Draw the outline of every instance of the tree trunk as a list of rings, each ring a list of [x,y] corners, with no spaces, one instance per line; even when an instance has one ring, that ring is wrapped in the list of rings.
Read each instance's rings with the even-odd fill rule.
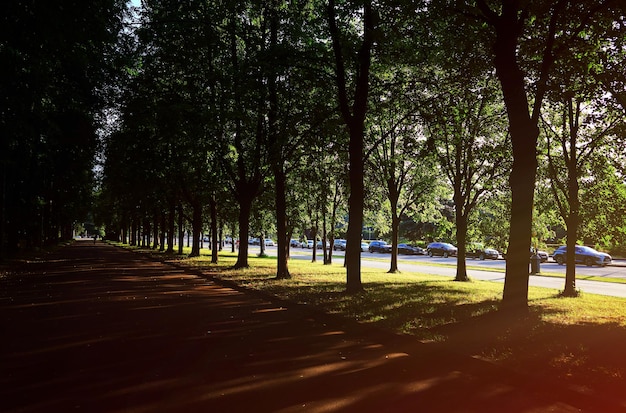
[[[575,251],[577,239],[577,232],[578,212],[571,211],[567,221],[567,233],[566,244],[567,248],[566,257],[566,273],[564,289],[562,293],[563,296],[574,297],[578,295],[576,288],[576,272]]]
[[[145,248],[150,248],[150,239],[151,233],[152,233],[150,220],[148,216],[146,215],[143,221],[143,228],[142,243],[142,247]]]
[[[327,247],[327,230],[326,213],[325,208],[323,208],[322,221],[323,225],[322,226],[322,243],[323,257],[323,261],[324,265],[330,265],[331,263],[329,259],[330,253]]]
[[[349,130],[349,179],[350,185],[349,208],[349,220],[346,239],[347,241],[345,258],[346,274],[346,291],[351,294],[363,291],[361,279],[360,245],[363,221],[364,193],[363,171],[364,167],[364,125],[367,108],[367,101],[369,89],[369,78],[371,59],[371,51],[373,47],[375,24],[371,1],[365,1],[363,5],[363,22],[364,30],[362,43],[358,53],[358,66],[353,105],[350,106],[346,86],[346,76],[345,65],[339,30],[336,23],[335,8],[334,0],[328,0],[328,14],[329,28],[333,43],[333,49],[335,58],[339,105],[342,117]]]
[[[121,230],[121,240],[122,244],[127,244],[128,233],[127,222],[126,218],[124,218],[122,219]]]
[[[345,261],[347,277],[346,290],[349,293],[357,293],[363,290],[361,279],[361,249],[360,247],[363,222],[364,196],[364,188],[363,175],[364,171],[363,156],[363,130],[361,125],[361,129],[354,125],[350,130],[349,156],[350,160],[349,180],[350,184],[349,209],[349,219],[346,237],[347,244],[346,246]]]
[[[265,232],[262,230],[260,234],[260,252],[259,256],[261,257],[265,257],[266,256],[265,249],[266,251],[265,238]]]
[[[168,244],[167,253],[174,253],[174,243],[175,221],[175,203],[171,201],[170,206],[168,213],[168,227],[167,242]]]
[[[274,172],[276,192],[275,196],[277,224],[277,241],[278,245],[277,269],[276,279],[287,279],[291,278],[288,266],[289,250],[289,237],[287,233],[287,212],[286,189],[286,175],[282,168],[275,164]]]
[[[192,248],[191,252],[189,256],[194,257],[200,256],[200,238],[202,230],[202,207],[199,201],[195,199],[192,205]]]
[[[210,203],[211,230],[211,263],[216,264],[218,263],[218,248],[217,244],[218,240],[218,230],[217,219],[218,221],[217,212],[217,201],[214,196],[212,196],[209,203]],[[233,244],[234,246],[234,239]]]
[[[391,204],[392,224],[391,222],[392,231],[391,244],[392,244],[390,269],[389,269],[388,273],[398,273],[398,251],[399,229],[399,224],[400,220],[397,211],[397,198],[395,199],[391,199]]]
[[[466,249],[467,227],[467,217],[462,213],[457,212],[463,207],[456,205],[457,210],[455,219],[456,223],[457,258],[457,268],[455,281],[469,281],[469,277],[467,276],[466,261]]]
[[[312,229],[312,237],[313,241],[312,250],[312,257],[311,262],[316,262],[317,244],[317,239],[316,241],[318,229],[318,223],[316,219],[315,225]]]
[[[136,236],[137,230],[136,218],[133,217],[131,221],[131,225],[130,238],[129,245],[132,246],[136,246],[137,244]]]
[[[152,248],[156,250],[159,246],[159,214],[155,207],[153,214],[153,246]]]
[[[163,252],[165,250],[166,232],[166,217],[164,211],[161,211],[160,216],[160,240],[159,251]]]
[[[506,271],[502,306],[509,309],[514,309],[527,310],[528,298],[529,262],[532,230],[532,211],[534,191],[534,182],[536,170],[536,162],[533,145],[533,154],[530,165],[515,165],[521,157],[516,157],[510,179],[512,198],[509,246],[507,253]],[[535,160],[533,168],[532,160]]]
[[[566,243],[567,247],[566,260],[566,276],[563,296],[572,297],[579,296],[576,287],[576,272],[575,249],[577,238],[580,208],[578,178],[577,167],[578,160],[576,144],[578,131],[573,119],[574,116],[570,99],[569,110],[570,128],[570,151],[567,164],[568,172],[567,184],[569,203],[569,216],[566,221],[567,229],[567,238]]]
[[[286,238],[287,248],[286,246],[287,254],[287,260],[291,259],[290,258],[290,246],[291,248],[290,242],[291,238],[293,235],[293,229],[291,228],[287,230]]]
[[[514,160],[509,179],[512,197],[510,229],[502,307],[506,309],[527,311],[528,301],[529,260],[531,242],[533,201],[537,166],[536,152],[537,140],[539,132],[536,121],[532,119],[529,113],[529,105],[526,94],[524,76],[517,63],[517,41],[521,24],[516,13],[509,9],[497,26],[497,37],[494,47],[496,73],[500,81],[507,111]]]
[[[249,268],[248,257],[248,249],[249,225],[252,202],[253,198],[250,196],[242,196],[239,197],[239,216],[238,220],[239,224],[239,245],[238,258],[233,268]]]
[[[236,252],[236,243],[237,241],[235,235],[237,231],[236,232],[236,227],[234,223],[233,223],[232,227],[231,236],[231,252],[234,253]]]
[[[178,206],[178,254],[181,255],[183,254],[184,240],[184,224],[183,207],[181,203],[179,203]]]

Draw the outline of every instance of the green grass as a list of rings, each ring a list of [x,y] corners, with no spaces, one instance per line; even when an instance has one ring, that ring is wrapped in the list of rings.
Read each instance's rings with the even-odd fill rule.
[[[626,383],[626,357],[621,345],[626,342],[626,299],[587,294],[574,298],[561,298],[558,290],[535,287],[529,289],[529,314],[514,319],[498,310],[502,295],[503,284],[485,281],[453,282],[452,278],[421,273],[388,274],[384,270],[362,268],[363,293],[351,295],[345,293],[345,270],[342,266],[343,261],[329,266],[304,260],[290,260],[289,265],[292,278],[287,280],[275,280],[276,258],[249,257],[250,268],[237,270],[231,269],[237,257],[229,252],[221,252],[218,264],[210,264],[210,255],[193,258],[174,256],[168,258],[203,270],[217,278],[232,281],[252,289],[260,290],[297,303],[315,306],[326,312],[395,332],[414,336],[418,340],[448,347],[476,357],[487,359],[530,374],[550,375],[560,381],[596,391],[619,394]]]

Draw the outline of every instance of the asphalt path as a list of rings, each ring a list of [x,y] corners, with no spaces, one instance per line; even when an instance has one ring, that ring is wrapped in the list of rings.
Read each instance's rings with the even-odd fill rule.
[[[212,280],[208,274],[153,261],[145,256],[105,244],[79,241],[39,260],[32,261],[15,273],[0,279],[0,411],[7,413],[61,412],[76,411],[94,413],[201,412],[314,412],[444,412],[448,413],[621,412],[625,409],[616,402],[563,387],[559,382],[538,374],[530,378],[462,353],[464,348],[455,349],[384,332],[312,309]]]
[[[626,298],[626,284],[586,280],[585,278],[590,276],[612,278],[626,278],[626,262],[622,260],[615,260],[613,265],[605,267],[578,265],[576,269],[577,275],[576,285],[580,292]],[[456,257],[448,258],[400,255],[398,267],[401,272],[425,273],[452,277],[456,276]],[[485,260],[467,259],[468,275],[472,279],[499,282],[504,282],[504,272],[507,263],[503,260]],[[541,275],[529,275],[529,285],[560,290],[564,290],[564,281],[565,267],[553,262],[540,264]],[[388,269],[390,265],[389,254],[383,254],[362,252],[361,266],[372,268]],[[291,257],[298,259],[310,259],[312,255],[312,250],[296,248],[291,248]],[[342,263],[344,252],[334,250],[333,255],[337,262]],[[275,255],[276,247],[268,247],[265,252],[270,255]],[[254,247],[249,250],[251,254],[257,253],[259,247]],[[552,277],[550,274],[561,275]]]

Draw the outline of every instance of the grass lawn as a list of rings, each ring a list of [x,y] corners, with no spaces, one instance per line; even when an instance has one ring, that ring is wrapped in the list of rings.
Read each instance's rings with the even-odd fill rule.
[[[292,278],[288,280],[275,280],[276,258],[249,257],[250,269],[232,270],[236,255],[222,251],[219,264],[210,264],[210,255],[193,258],[169,257],[187,265],[198,267],[217,278],[234,281],[249,288],[264,291],[285,299],[318,307],[327,312],[396,332],[413,336],[421,341],[438,343],[456,351],[494,362],[531,375],[552,378],[585,391],[593,391],[615,397],[621,396],[626,380],[626,350],[621,348],[626,342],[626,299],[587,294],[574,298],[560,298],[557,290],[533,287],[529,291],[529,315],[514,319],[497,311],[502,295],[503,284],[484,281],[454,282],[451,278],[420,273],[387,274],[384,270],[361,268],[365,292],[355,295],[345,295],[345,269],[339,264],[328,266],[303,260],[290,260],[289,265]]]

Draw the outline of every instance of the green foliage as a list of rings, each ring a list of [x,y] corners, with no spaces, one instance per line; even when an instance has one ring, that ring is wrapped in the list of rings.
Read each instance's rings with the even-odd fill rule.
[[[623,179],[611,165],[607,165],[607,158],[600,156],[596,156],[590,166],[590,169],[593,173],[593,177],[584,181],[581,190],[581,223],[579,231],[580,237],[586,245],[593,245],[602,250],[615,252],[622,256],[624,252],[623,247],[626,243],[626,202],[626,186]]]

